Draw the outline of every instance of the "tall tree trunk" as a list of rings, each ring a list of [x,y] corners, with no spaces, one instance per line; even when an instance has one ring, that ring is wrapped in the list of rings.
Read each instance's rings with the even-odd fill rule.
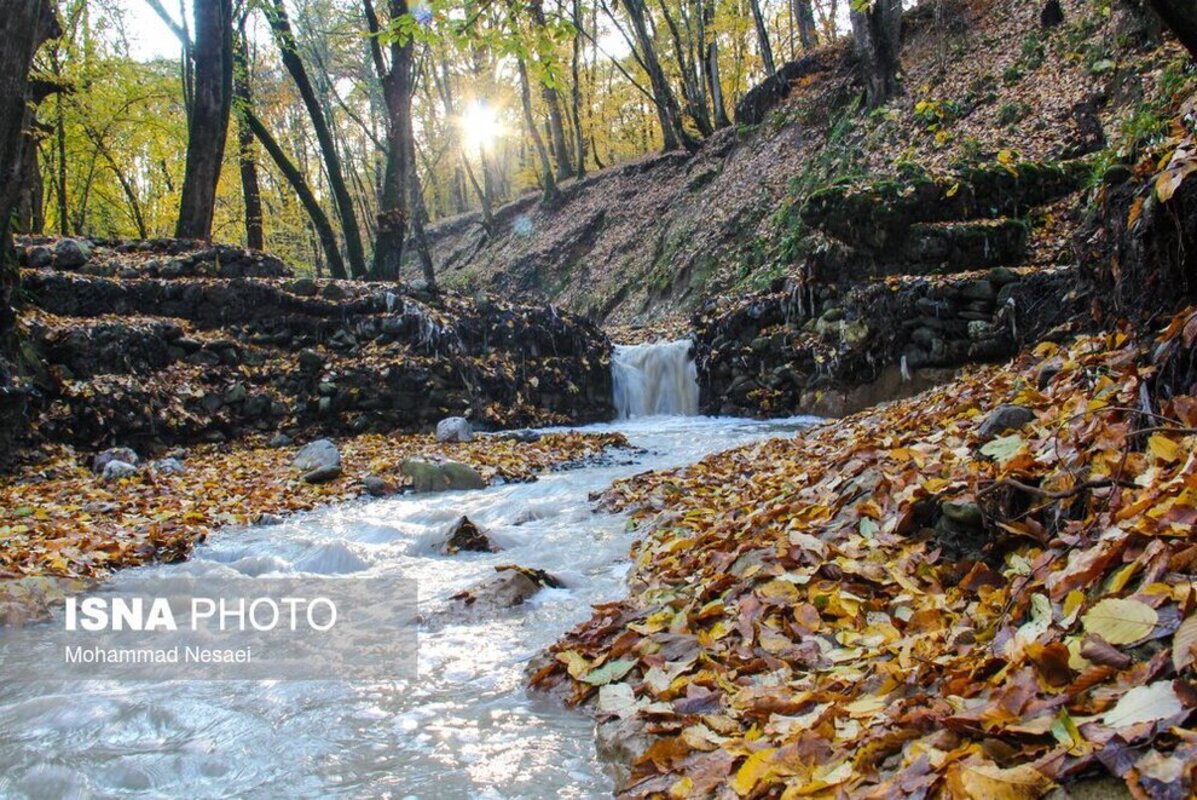
[[[309,216],[329,263],[329,271],[333,278],[344,279],[348,277],[335,232],[327,216],[309,187],[303,175],[285,153],[277,142],[247,104],[243,112],[247,126],[262,145],[297,195]]]
[[[705,46],[703,71],[714,112],[714,125],[717,130],[730,126],[731,122],[726,111],[720,71],[718,38],[717,33],[712,32]],[[713,0],[702,0],[700,23],[700,40],[706,41],[708,31],[713,28],[717,6]]]
[[[576,163],[575,176],[580,179],[586,176],[586,141],[581,110],[582,106],[582,95],[580,63],[583,50],[583,25],[581,0],[572,0],[573,22],[577,32],[573,40],[572,49],[571,74],[572,79],[571,94],[571,109],[575,138],[575,153]]]
[[[521,91],[521,99],[525,124],[531,137],[542,168],[544,188],[543,203],[552,207],[560,201],[560,193],[553,175],[553,169],[543,141],[537,128],[532,111],[530,88],[526,64],[522,56],[517,56],[517,62]]]
[[[901,0],[873,0],[871,7],[863,11],[853,9],[850,13],[855,45],[860,60],[862,72],[866,87],[867,103],[870,108],[876,108],[902,91],[898,80],[902,6]]]
[[[429,288],[436,288],[435,268],[427,238],[425,224],[428,216],[416,163],[415,143],[414,132],[408,129],[407,142],[409,148],[408,161],[411,166],[409,173],[409,188],[410,196],[412,237],[425,281]],[[409,114],[409,126],[411,119]]]
[[[644,0],[624,0],[623,6],[632,23],[636,38],[640,46],[639,58],[649,76],[652,92],[664,138],[664,150],[669,151],[682,146],[689,150],[697,149],[697,142],[683,129],[679,105],[656,53],[655,44],[648,28],[647,11]]]
[[[210,240],[217,185],[220,176],[231,104],[232,82],[232,15],[231,0],[210,0],[195,5],[196,41],[195,99],[189,126],[185,172],[176,234],[179,238]]]
[[[340,220],[345,242],[350,270],[354,278],[364,278],[367,273],[359,226],[351,197],[346,184],[332,133],[305,66],[299,57],[297,45],[282,0],[273,0],[267,8],[267,18],[274,34],[285,67],[297,86],[315,132]]]
[[[682,90],[687,112],[703,136],[709,136],[714,131],[702,100],[697,74],[687,56],[687,51],[683,43],[679,28],[664,0],[658,0],[662,15],[670,32],[675,52],[675,56],[682,74]]]
[[[761,8],[760,0],[749,0],[758,39],[758,47],[764,68],[768,76],[775,75],[776,69],[772,48],[769,38],[766,21]]]
[[[57,233],[65,238],[69,233],[69,213],[67,195],[67,170],[64,95],[60,93],[55,96],[54,123],[55,149],[54,154],[54,182],[56,201]],[[61,63],[57,44],[52,46],[51,59],[51,67],[56,79],[61,80]]]
[[[813,10],[810,0],[792,0],[791,7],[795,20],[799,41],[803,50],[808,51],[817,46],[817,28]]]
[[[26,132],[31,121],[28,75],[36,52],[44,40],[61,35],[52,3],[47,0],[6,0],[0,19],[0,463],[13,455],[12,440],[24,423],[25,392],[13,382],[16,375],[16,331],[13,304],[19,284],[18,260],[10,234],[10,226],[23,179],[24,150],[28,141]]]
[[[565,135],[559,94],[555,88],[542,81],[541,88],[542,97],[548,110],[549,126],[554,155],[557,165],[557,174],[559,181],[571,177],[573,170],[570,151]],[[543,7],[543,0],[532,0],[530,6],[535,24],[542,29],[547,28],[547,21]]]
[[[240,27],[235,56],[234,93],[238,140],[238,151],[244,206],[247,247],[260,250],[265,248],[263,224],[263,215],[253,133],[246,121],[244,111],[252,106],[252,99],[246,38],[243,19]]]
[[[1197,59],[1197,4],[1192,0],[1149,0],[1150,4],[1164,22],[1173,32],[1194,58]]]
[[[371,48],[387,111],[387,157],[377,219],[377,236],[375,244],[372,277],[378,280],[398,281],[409,217],[409,202],[414,150],[411,144],[412,44],[410,38],[401,42],[396,38],[389,44],[390,66],[384,65],[377,36],[380,27],[371,0],[364,0],[363,5],[371,35]],[[406,0],[389,0],[388,11],[393,22],[409,12]],[[435,279],[429,283],[435,288]]]

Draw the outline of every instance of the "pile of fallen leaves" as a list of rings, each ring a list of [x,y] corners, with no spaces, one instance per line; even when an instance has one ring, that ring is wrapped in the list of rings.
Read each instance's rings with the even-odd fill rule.
[[[325,484],[305,483],[291,464],[296,448],[271,448],[251,441],[232,447],[201,447],[183,457],[184,472],[176,473],[150,467],[130,478],[105,482],[88,468],[88,457],[61,446],[53,459],[15,475],[0,478],[0,579],[38,576],[97,578],[116,568],[183,559],[216,526],[254,523],[267,515],[279,516],[358,498],[365,492],[361,479],[373,475],[401,489],[407,480],[398,470],[402,461],[409,458],[442,458],[472,465],[485,480],[530,481],[538,474],[598,454],[608,447],[628,444],[619,434],[569,433],[547,434],[530,443],[497,436],[481,436],[468,443],[438,443],[432,435],[364,435],[337,441],[343,465],[343,477]]]
[[[1189,373],[1197,331],[1197,310],[1180,315],[1155,341],[1135,341],[1126,332],[1083,338],[1065,347],[1045,343],[1007,367],[981,369],[935,391],[801,434],[717,455],[681,472],[646,474],[616,485],[602,500],[607,509],[628,509],[648,533],[636,549],[631,599],[603,606],[551,650],[554,660],[533,675],[533,685],[563,691],[575,703],[594,701],[601,726],[637,753],[620,796],[1036,798],[1085,775],[1114,774],[1138,797],[1189,798],[1197,785],[1196,673],[1197,639],[1197,400]],[[982,425],[1001,404],[1022,406],[1021,423],[1003,431]],[[1164,396],[1164,384],[1181,387],[1179,396]]]

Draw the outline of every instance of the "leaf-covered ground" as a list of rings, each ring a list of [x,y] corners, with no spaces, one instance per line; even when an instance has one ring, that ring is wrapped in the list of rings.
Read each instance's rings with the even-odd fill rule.
[[[679,472],[646,474],[616,485],[602,499],[609,509],[629,509],[647,534],[636,549],[630,600],[597,607],[593,618],[559,642],[532,682],[593,704],[601,724],[638,752],[621,797],[881,797],[1036,798],[1083,775],[1108,773],[1123,779],[1135,797],[1192,797],[1197,769],[1195,657],[1197,653],[1197,406],[1192,368],[1197,312],[1188,311],[1157,337],[1123,332],[1081,339],[1067,346],[1045,344],[1006,367],[977,370],[943,388],[784,439],[720,454]],[[1002,403],[1023,406],[1030,421],[1003,432],[980,428]]]
[[[619,434],[548,433],[532,444],[495,436],[482,436],[469,443],[438,443],[432,435],[367,435],[337,440],[343,463],[343,476],[326,484],[305,483],[291,464],[296,447],[273,448],[249,440],[232,447],[202,446],[184,455],[184,473],[174,473],[149,466],[133,477],[106,482],[90,470],[90,457],[61,446],[54,458],[14,475],[0,477],[0,578],[38,577],[101,578],[112,569],[182,559],[217,526],[253,523],[265,515],[281,516],[359,497],[365,493],[362,478],[376,476],[401,489],[407,480],[398,470],[402,460],[415,457],[448,459],[473,466],[485,480],[528,481],[543,472],[598,454],[607,447],[627,445]]]

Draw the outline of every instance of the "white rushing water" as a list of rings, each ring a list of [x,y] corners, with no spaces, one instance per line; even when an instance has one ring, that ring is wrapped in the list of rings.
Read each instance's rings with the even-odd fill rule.
[[[587,495],[640,470],[691,463],[711,452],[796,430],[812,420],[773,421],[671,417],[589,428],[623,431],[643,453],[616,452],[614,461],[542,477],[538,482],[491,487],[485,490],[362,501],[296,516],[280,526],[224,529],[211,537],[188,563],[128,570],[112,579],[118,584],[129,575],[188,575],[400,574],[418,580],[423,610],[434,610],[451,595],[492,574],[494,565],[513,563],[546,570],[562,579],[567,588],[545,590],[524,606],[492,616],[420,631],[418,680],[405,683],[178,681],[164,683],[54,682],[0,683],[0,797],[271,798],[281,797],[508,798],[608,798],[613,787],[596,759],[590,718],[524,691],[526,661],[590,614],[589,605],[626,596],[627,553],[634,537],[622,516],[593,513]],[[489,530],[502,553],[438,556],[435,544],[461,513]],[[0,635],[0,660],[20,660],[22,653],[7,652]]]
[[[696,365],[691,356],[692,342],[687,339],[678,341],[615,346],[612,360],[612,372],[614,401],[619,419],[630,419],[658,415],[694,415],[698,413],[699,395]]]

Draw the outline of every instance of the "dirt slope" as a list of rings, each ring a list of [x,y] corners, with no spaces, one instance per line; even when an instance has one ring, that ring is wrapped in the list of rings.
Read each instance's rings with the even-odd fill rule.
[[[549,211],[531,194],[499,211],[496,234],[486,239],[476,214],[455,218],[431,228],[435,256],[445,284],[464,289],[498,289],[510,296],[549,300],[612,325],[643,325],[683,319],[707,296],[765,289],[806,274],[811,259],[826,251],[828,238],[802,221],[800,211],[814,191],[842,182],[933,176],[945,180],[962,170],[1028,161],[1050,165],[1082,158],[1094,177],[1079,182],[1074,193],[1018,221],[1029,226],[1027,246],[1006,264],[1052,266],[1074,260],[1067,241],[1081,219],[1076,210],[1087,188],[1164,125],[1162,107],[1193,81],[1173,44],[1160,47],[1141,23],[1118,9],[1104,14],[1097,3],[1064,0],[1065,23],[1045,31],[1040,25],[1039,4],[1016,0],[949,0],[908,13],[903,52],[905,95],[872,115],[861,112],[846,42],[819,51],[787,97],[756,126],[741,125],[718,133],[693,157],[681,152],[649,157],[564,186],[565,202]]]

